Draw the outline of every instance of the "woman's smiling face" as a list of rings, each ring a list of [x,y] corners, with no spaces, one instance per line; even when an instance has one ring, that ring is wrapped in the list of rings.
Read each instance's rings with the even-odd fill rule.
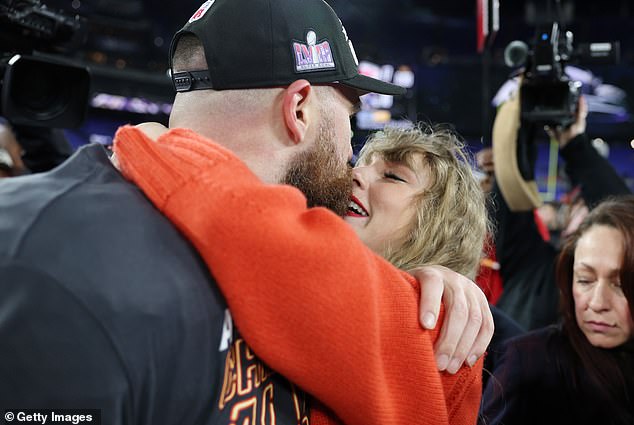
[[[417,195],[430,186],[430,169],[424,162],[421,154],[415,154],[410,162],[415,165],[416,172],[406,164],[387,161],[378,155],[374,156],[369,164],[355,167],[353,171],[353,186],[352,197],[348,211],[344,218],[353,228],[362,241],[373,250],[382,255],[389,245],[397,242],[403,238],[412,226],[415,213]]]

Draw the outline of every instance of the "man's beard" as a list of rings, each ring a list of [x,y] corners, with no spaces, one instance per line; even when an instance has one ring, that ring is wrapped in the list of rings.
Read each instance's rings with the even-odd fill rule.
[[[346,212],[348,207],[352,185],[352,167],[348,164],[341,164],[335,148],[335,139],[332,122],[327,115],[321,115],[325,117],[320,124],[317,139],[313,148],[297,155],[290,163],[282,182],[296,187],[303,192],[307,199],[308,207],[319,206],[326,207],[338,215],[343,216]]]

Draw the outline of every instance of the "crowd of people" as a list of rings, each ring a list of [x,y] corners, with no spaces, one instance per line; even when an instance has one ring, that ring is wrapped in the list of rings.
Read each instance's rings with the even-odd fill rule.
[[[170,50],[170,67],[176,93],[168,128],[155,122],[121,126],[114,137],[113,154],[99,145],[85,145],[47,171],[27,168],[9,123],[0,123],[0,174],[0,219],[0,406],[27,409],[99,409],[103,424],[522,424],[527,423],[634,424],[634,196],[607,159],[598,153],[586,135],[587,106],[581,97],[572,126],[546,130],[557,142],[574,192],[557,228],[544,226],[539,208],[518,210],[508,196],[509,182],[501,182],[493,148],[483,148],[476,156],[450,126],[424,123],[373,132],[352,164],[351,119],[366,92],[403,95],[403,88],[359,74],[355,50],[337,14],[323,0],[209,0],[175,33]],[[226,42],[230,38],[242,38],[246,49],[236,49]]]

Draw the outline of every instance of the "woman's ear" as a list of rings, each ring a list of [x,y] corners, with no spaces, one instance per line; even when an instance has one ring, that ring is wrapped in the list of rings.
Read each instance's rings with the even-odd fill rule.
[[[308,130],[311,117],[309,111],[309,100],[316,95],[314,89],[308,81],[304,80],[296,80],[285,90],[283,100],[283,116],[287,132],[294,143],[299,144],[305,137]]]

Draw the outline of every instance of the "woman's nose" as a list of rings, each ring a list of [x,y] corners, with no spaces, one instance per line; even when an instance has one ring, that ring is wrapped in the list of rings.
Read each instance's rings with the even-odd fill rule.
[[[366,189],[368,184],[367,167],[359,166],[353,168],[352,172],[353,180],[355,186],[361,189]]]
[[[596,311],[602,311],[608,308],[609,287],[605,284],[600,283],[594,287],[589,304],[590,308]]]

